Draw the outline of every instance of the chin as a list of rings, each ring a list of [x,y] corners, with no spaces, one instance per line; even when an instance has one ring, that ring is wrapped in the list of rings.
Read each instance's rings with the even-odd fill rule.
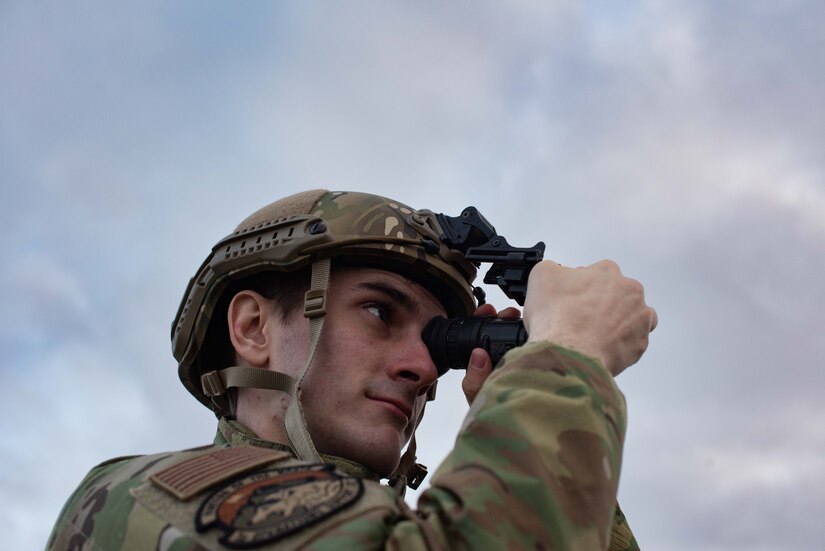
[[[389,423],[361,422],[354,424],[322,425],[315,430],[315,425],[310,418],[310,433],[319,452],[354,462],[383,477],[391,475],[399,464],[402,449],[407,440],[406,431]]]
[[[389,477],[395,470],[400,462],[400,451],[397,444],[386,444],[372,443],[358,449],[349,449],[350,453],[343,456],[346,458],[356,462],[382,477]]]
[[[382,446],[369,446],[364,450],[363,461],[360,462],[367,468],[383,477],[388,477],[394,473],[400,462],[402,449],[396,441]]]
[[[372,471],[378,474],[383,478],[388,478],[394,473],[400,462],[400,455],[396,455],[390,458],[382,459],[373,466],[368,466]]]

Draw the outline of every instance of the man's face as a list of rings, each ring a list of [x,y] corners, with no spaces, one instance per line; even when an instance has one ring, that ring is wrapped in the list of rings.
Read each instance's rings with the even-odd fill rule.
[[[432,317],[446,314],[440,303],[423,287],[397,274],[378,269],[347,268],[334,271],[331,280],[326,317],[321,338],[313,362],[302,384],[302,405],[311,435],[318,451],[355,461],[382,475],[389,475],[397,465],[401,449],[411,435],[415,421],[426,400],[426,394],[437,378],[437,372],[421,336],[422,329]],[[279,350],[290,347],[295,353],[274,358],[271,362],[273,369],[293,373],[302,367],[308,353],[307,322],[300,311],[290,318],[280,338],[282,342],[272,344]]]

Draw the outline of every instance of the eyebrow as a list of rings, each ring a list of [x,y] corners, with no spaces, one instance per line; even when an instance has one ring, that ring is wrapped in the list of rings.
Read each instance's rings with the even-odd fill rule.
[[[356,287],[380,293],[397,303],[409,312],[416,313],[421,310],[421,305],[416,299],[392,285],[384,282],[375,281],[373,282],[362,282],[357,284]]]

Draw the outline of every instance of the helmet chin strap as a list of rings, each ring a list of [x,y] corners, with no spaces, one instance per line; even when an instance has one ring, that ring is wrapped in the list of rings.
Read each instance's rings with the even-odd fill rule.
[[[310,289],[305,293],[304,314],[309,319],[310,331],[310,347],[307,361],[295,379],[285,374],[248,367],[236,366],[202,375],[202,386],[205,394],[211,397],[219,411],[227,411],[226,390],[232,387],[246,387],[279,390],[289,393],[292,398],[284,418],[284,425],[289,444],[299,459],[314,463],[323,463],[322,459],[314,445],[307,426],[301,402],[301,384],[312,363],[322,331],[325,317],[331,267],[331,260],[327,258],[313,262]],[[415,421],[410,442],[397,467],[390,477],[390,485],[403,497],[406,485],[416,490],[427,474],[427,468],[416,462],[416,449],[415,432],[425,412],[423,406]],[[428,395],[428,399],[434,399],[434,386]]]
[[[296,378],[293,396],[285,416],[285,427],[290,445],[299,459],[318,463],[322,460],[312,441],[305,419],[301,402],[301,384],[313,360],[321,334],[326,313],[326,303],[328,292],[331,267],[331,260],[326,258],[315,261],[312,265],[311,285],[305,296],[304,314],[310,321],[310,348],[307,362]],[[390,483],[399,495],[403,496],[406,486],[416,489],[427,475],[427,468],[416,462],[416,449],[415,432],[424,413],[423,407],[414,424],[410,442],[397,467],[390,477]]]
[[[404,497],[407,486],[413,489],[418,488],[428,472],[427,467],[421,464],[416,462],[416,451],[417,447],[415,433],[419,425],[424,413],[424,406],[421,410],[415,422],[409,444],[406,450],[400,459],[398,466],[389,478],[389,483],[400,497]]]
[[[231,414],[231,409],[227,396],[227,389],[235,387],[240,387],[279,390],[287,393],[291,396],[290,404],[284,418],[284,426],[289,444],[299,459],[315,463],[322,463],[321,458],[313,443],[307,427],[301,403],[301,384],[313,360],[321,334],[326,312],[326,302],[329,284],[331,263],[329,257],[315,261],[312,265],[311,283],[304,300],[304,316],[309,318],[310,344],[308,358],[304,366],[295,378],[284,373],[243,366],[234,366],[202,374],[201,383],[204,394],[212,399],[215,410],[224,415]]]
[[[234,366],[202,374],[201,383],[204,394],[212,399],[215,410],[222,415],[230,415],[232,410],[227,397],[227,390],[234,387],[276,390],[288,393],[291,399],[283,421],[289,444],[299,459],[320,464],[322,460],[313,443],[307,427],[301,403],[301,384],[312,362],[320,337],[326,313],[326,300],[329,283],[331,262],[329,257],[313,262],[310,289],[305,293],[304,314],[309,319],[310,331],[310,347],[307,361],[296,377],[292,377],[284,373],[257,368],[242,366]]]
[[[296,378],[296,383],[292,397],[284,419],[285,428],[290,445],[299,459],[318,463],[323,462],[312,441],[305,419],[301,403],[301,384],[313,360],[321,334],[325,317],[327,293],[329,285],[331,261],[328,257],[317,261],[312,264],[311,284],[305,295],[304,308],[304,316],[309,318],[310,330],[310,348],[306,363]]]

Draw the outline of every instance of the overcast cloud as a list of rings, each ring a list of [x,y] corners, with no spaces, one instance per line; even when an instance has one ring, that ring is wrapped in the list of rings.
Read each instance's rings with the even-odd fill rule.
[[[825,425],[821,406],[825,380],[825,120],[825,3],[811,1],[557,2],[260,2],[149,2],[121,5],[96,1],[11,1],[0,3],[0,223],[4,236],[0,274],[0,347],[7,405],[0,448],[0,496],[8,503],[11,522],[2,539],[9,549],[42,549],[60,507],[90,467],[110,457],[202,445],[213,437],[215,421],[178,383],[168,330],[184,288],[213,244],[250,212],[272,200],[309,187],[364,190],[449,214],[474,204],[517,246],[545,240],[550,258],[574,266],[611,258],[646,286],[648,300],[661,320],[645,358],[618,379],[629,403],[630,423],[619,499],[643,548],[661,550],[825,549]],[[448,451],[465,410],[456,373],[444,380],[417,439],[424,462],[434,468]],[[508,304],[497,290],[487,291],[495,305]]]

